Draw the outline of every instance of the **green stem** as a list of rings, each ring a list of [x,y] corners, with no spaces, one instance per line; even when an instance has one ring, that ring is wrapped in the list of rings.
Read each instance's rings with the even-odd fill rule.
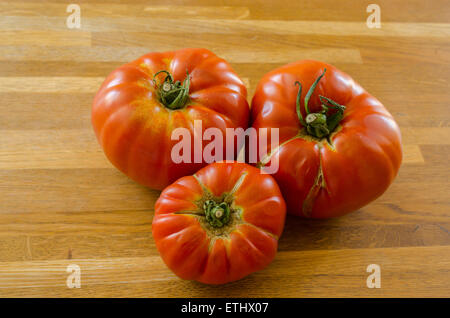
[[[230,220],[230,208],[227,202],[218,203],[213,200],[208,200],[204,203],[203,207],[205,214],[207,220],[211,226],[218,228],[222,227],[227,224]]]
[[[166,107],[172,110],[180,109],[184,107],[187,103],[189,99],[189,95],[190,77],[186,70],[186,77],[182,84],[180,81],[174,82],[174,78],[169,72],[165,70],[161,70],[154,74],[153,80],[159,100]],[[162,82],[158,84],[155,77],[164,72],[166,76]]]
[[[326,67],[323,72],[313,83],[305,96],[304,105],[306,115],[305,119],[301,113],[300,104],[302,86],[300,82],[295,82],[295,85],[299,84],[299,90],[297,94],[296,107],[297,115],[302,126],[306,128],[307,133],[319,139],[327,137],[335,130],[344,116],[345,106],[341,105],[327,97],[320,95],[319,96],[321,103],[321,109],[319,112],[311,113],[308,106],[309,101],[320,80],[326,75]],[[329,116],[328,112],[331,108],[336,111]]]
[[[305,105],[305,110],[307,115],[311,113],[309,111],[308,104],[309,100],[316,87],[320,80],[325,74],[326,72],[326,68],[325,68],[323,73],[316,79],[308,91],[304,101]]]
[[[296,103],[296,109],[297,115],[300,121],[303,126],[306,126],[306,124],[303,118],[303,116],[300,109],[300,101],[301,97],[302,87],[301,83],[298,81],[296,81],[295,84],[296,86],[298,83],[299,87],[299,90],[297,94]]]

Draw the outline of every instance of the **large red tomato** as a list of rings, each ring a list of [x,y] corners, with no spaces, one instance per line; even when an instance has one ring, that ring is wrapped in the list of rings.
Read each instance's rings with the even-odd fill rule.
[[[248,128],[249,107],[246,97],[246,89],[242,81],[235,73],[227,62],[206,49],[184,49],[179,51],[160,53],[150,53],[113,71],[105,80],[94,99],[92,110],[92,123],[98,139],[108,159],[119,169],[137,182],[155,189],[161,189],[182,176],[191,174],[207,164],[202,156],[195,164],[194,138],[194,120],[200,120],[202,128],[196,139],[202,150],[209,141],[201,141],[202,135],[207,128],[214,127],[220,129],[225,140],[225,128]],[[171,140],[172,131],[177,128],[186,128],[191,132],[190,162],[177,163],[172,160],[171,152],[178,139]],[[224,153],[227,142],[223,141],[224,149]]]
[[[278,241],[283,229],[286,210],[284,201],[278,186],[273,178],[254,167],[243,163],[220,162],[211,164],[200,170],[193,176],[183,177],[165,189],[156,203],[152,231],[157,248],[167,266],[181,278],[211,284],[219,284],[237,280],[251,273],[262,269],[270,263],[276,254]]]
[[[400,130],[392,116],[380,102],[366,91],[349,76],[330,65],[318,61],[304,60],[280,67],[266,74],[259,83],[252,101],[251,119],[253,128],[279,128],[280,141],[278,147],[271,145],[262,151],[266,156],[260,157],[259,166],[263,167],[273,160],[278,160],[279,168],[274,175],[281,189],[287,204],[288,212],[305,217],[324,218],[339,216],[358,209],[381,195],[388,187],[398,172],[402,157]],[[259,138],[268,138],[259,133]]]

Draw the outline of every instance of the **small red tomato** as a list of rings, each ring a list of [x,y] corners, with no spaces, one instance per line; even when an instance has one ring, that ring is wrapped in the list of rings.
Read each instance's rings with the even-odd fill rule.
[[[209,141],[202,140],[203,133],[209,128],[219,129],[224,138],[222,142],[224,155],[226,150],[225,132],[227,128],[248,128],[249,108],[246,98],[246,87],[227,62],[206,49],[184,49],[178,51],[159,53],[150,53],[113,71],[105,80],[95,97],[92,108],[92,124],[98,139],[106,155],[113,165],[134,180],[153,189],[162,189],[182,176],[190,175],[208,163],[200,153],[200,159],[195,159],[195,143],[199,141],[201,153]],[[178,128],[188,129],[192,140],[188,149],[190,159],[183,162],[175,162],[172,157],[172,150],[179,140],[172,140],[172,132]],[[194,143],[193,137],[195,120],[201,122],[202,127]]]
[[[283,229],[285,217],[285,202],[275,181],[270,175],[261,173],[259,169],[243,163],[220,162],[211,164],[200,170],[194,175],[181,178],[164,190],[156,203],[152,229],[157,248],[163,260],[172,271],[181,278],[209,284],[221,284],[237,280],[266,267],[275,257],[278,241]]]
[[[380,196],[388,187],[396,176],[402,160],[402,151],[400,130],[392,116],[380,102],[366,91],[349,76],[331,65],[311,60],[303,60],[279,68],[268,73],[260,80],[252,101],[252,125],[259,133],[259,128],[279,128],[279,145],[269,146],[261,152],[270,154],[260,159],[259,166],[263,167],[273,160],[278,161],[279,169],[273,176],[277,180],[287,204],[288,212],[299,216],[315,218],[326,218],[338,216],[354,211]],[[269,138],[260,134],[259,137]]]

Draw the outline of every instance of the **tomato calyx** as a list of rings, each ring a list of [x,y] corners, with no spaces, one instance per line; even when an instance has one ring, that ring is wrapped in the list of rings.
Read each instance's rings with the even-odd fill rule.
[[[203,190],[203,196],[199,201],[195,202],[199,209],[198,211],[190,214],[194,214],[200,217],[202,224],[207,225],[208,233],[212,236],[223,236],[230,232],[239,221],[241,212],[240,208],[234,205],[235,194],[240,187],[248,173],[244,171],[233,186],[230,192],[225,192],[221,195],[217,197],[202,183],[194,173],[194,176]],[[184,214],[185,212],[180,212]]]
[[[190,77],[188,71],[186,71],[186,76],[185,80],[181,83],[180,81],[174,81],[173,77],[169,72],[165,70],[161,70],[154,74],[153,79],[154,84],[160,102],[167,108],[171,110],[181,109],[186,105],[189,100],[189,95]],[[156,81],[156,77],[163,72],[167,75],[160,84]]]
[[[323,72],[314,82],[306,94],[304,101],[304,108],[307,116],[304,119],[300,109],[300,103],[302,88],[300,81],[295,81],[295,85],[299,85],[299,89],[296,101],[296,107],[297,115],[301,124],[305,127],[308,134],[320,139],[328,137],[336,128],[343,118],[345,106],[341,105],[327,97],[320,95],[319,96],[321,103],[321,111],[313,113],[309,111],[308,103],[310,98],[319,82],[326,72],[326,67]],[[330,115],[328,113],[330,109],[336,111]]]
[[[204,213],[205,211],[206,221],[212,226],[216,228],[220,228],[227,224],[230,220],[230,208],[229,204],[225,202],[217,203],[213,200],[208,200],[204,202],[203,207]]]

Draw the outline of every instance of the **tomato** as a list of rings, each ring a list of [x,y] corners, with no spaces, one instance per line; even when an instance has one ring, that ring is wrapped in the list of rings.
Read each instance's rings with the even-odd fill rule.
[[[268,265],[276,255],[277,243],[283,229],[286,211],[285,203],[278,186],[273,178],[267,174],[262,174],[260,170],[248,164],[228,161],[211,164],[200,170],[194,175],[181,178],[164,190],[155,205],[155,214],[152,225],[152,231],[156,246],[166,264],[175,274],[184,279],[210,284],[221,284],[237,280],[251,273],[262,269]]]
[[[348,75],[328,64],[310,60],[304,60],[283,66],[268,73],[259,82],[252,101],[251,120],[253,128],[279,128],[279,145],[271,144],[261,152],[268,154],[259,158],[259,166],[263,168],[273,160],[278,160],[279,169],[273,175],[280,187],[287,204],[288,212],[295,215],[314,218],[326,218],[340,216],[360,208],[381,195],[388,187],[395,177],[401,164],[402,155],[401,138],[399,128],[391,115],[382,104],[359,85]],[[263,138],[262,134],[258,132],[258,137]]]
[[[107,157],[117,168],[136,181],[154,189],[161,189],[181,177],[193,173],[208,163],[202,157],[196,162],[194,156],[194,121],[201,121],[201,135],[209,127],[219,128],[225,137],[225,128],[248,128],[249,107],[246,97],[246,87],[227,62],[206,49],[184,49],[179,51],[147,54],[134,61],[124,65],[113,71],[105,80],[95,97],[92,108],[92,123],[97,137]],[[176,128],[186,128],[191,134],[191,160],[179,163],[174,162],[171,156],[172,147],[180,140],[172,140],[171,135]],[[202,140],[200,146],[202,151],[207,142]]]

